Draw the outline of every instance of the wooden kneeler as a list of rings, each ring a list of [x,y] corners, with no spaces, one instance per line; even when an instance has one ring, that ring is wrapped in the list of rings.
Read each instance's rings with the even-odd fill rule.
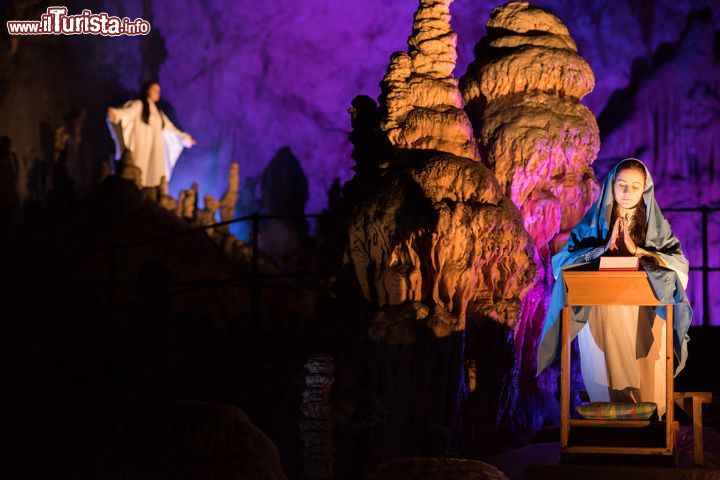
[[[666,324],[666,412],[665,420],[604,420],[570,419],[570,379],[571,341],[570,336],[571,308],[576,306],[625,305],[654,306],[663,305],[655,296],[645,271],[575,271],[570,269],[562,271],[567,291],[568,306],[562,310],[561,338],[561,454],[650,455],[673,456],[675,448],[675,433],[678,427],[673,417],[674,394],[673,337],[673,305],[667,305]],[[648,443],[644,441],[645,436],[652,437],[653,441]],[[631,444],[637,437],[639,445]],[[595,445],[592,437],[600,439]]]

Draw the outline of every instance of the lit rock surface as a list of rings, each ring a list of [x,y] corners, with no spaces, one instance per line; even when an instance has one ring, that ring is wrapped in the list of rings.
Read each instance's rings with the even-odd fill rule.
[[[237,201],[239,193],[240,171],[239,164],[236,162],[231,162],[229,169],[227,188],[220,200],[219,211],[220,209],[220,220],[224,222],[230,220],[234,217],[235,205]],[[229,232],[229,225],[225,225],[220,228],[225,232]]]
[[[493,10],[486,26],[489,50],[481,51],[483,55],[482,61],[471,64],[463,82],[463,95],[467,103],[480,97],[486,102],[512,93],[535,91],[552,92],[562,97],[569,96],[580,99],[592,91],[595,81],[592,71],[586,61],[576,54],[577,49],[566,28],[558,18],[525,2],[512,2]],[[492,50],[500,48],[506,50]]]
[[[564,244],[570,231],[580,220],[595,199],[599,189],[592,166],[600,148],[599,130],[593,112],[578,102],[593,89],[595,80],[589,65],[577,53],[577,49],[567,29],[558,18],[525,2],[512,2],[493,9],[487,24],[487,34],[476,47],[476,58],[461,81],[462,92],[479,141],[479,146],[505,194],[520,208],[526,229],[534,241],[536,261],[544,268],[539,280],[523,301],[522,315],[515,333],[516,350],[520,361],[521,390],[525,394],[539,387],[534,375],[538,339],[543,322],[552,281],[550,259]],[[527,424],[518,423],[518,429],[539,428],[543,419],[527,410],[519,418],[527,418]]]
[[[379,307],[406,307],[384,311],[375,318],[371,334],[374,339],[405,343],[413,341],[408,337],[398,336],[394,329],[401,328],[407,320],[424,322],[439,338],[464,329],[466,307],[474,300],[485,314],[505,324],[514,325],[515,319],[506,306],[517,302],[533,279],[532,242],[522,226],[519,212],[501,192],[499,186],[488,170],[479,163],[445,154],[435,156],[418,167],[388,172],[367,186],[363,195],[373,198],[356,206],[351,214],[349,255],[366,299]],[[416,302],[436,307],[415,308]]]
[[[494,9],[487,25],[488,35],[480,43],[476,51],[476,60],[469,68],[461,83],[464,98],[477,133],[481,151],[486,152],[487,161],[504,191],[520,209],[540,255],[545,262],[562,245],[562,241],[555,242],[550,250],[547,246],[559,232],[566,234],[580,219],[597,195],[598,188],[594,173],[590,166],[597,156],[600,146],[598,127],[592,112],[578,101],[594,87],[594,77],[587,63],[580,57],[566,27],[554,16],[524,2],[512,2]]]
[[[391,62],[381,85],[383,92],[381,103],[384,114],[380,128],[386,132],[391,143],[397,147],[409,149],[438,150],[476,160],[480,159],[473,137],[472,128],[465,113],[462,109],[464,105],[458,87],[458,82],[452,76],[457,56],[456,52],[457,36],[450,27],[449,5],[453,0],[422,0],[414,18],[413,34],[408,40],[409,52],[396,52],[391,58]]]
[[[455,35],[450,28],[449,1],[435,2],[421,0],[410,39],[410,53],[395,52],[383,84],[380,111],[386,112],[379,125],[397,151],[385,163],[390,168],[354,178],[352,183],[358,197],[350,215],[348,254],[366,300],[382,309],[374,315],[369,335],[376,341],[406,344],[412,343],[412,323],[425,324],[439,338],[465,329],[465,310],[471,301],[477,301],[478,312],[510,326],[515,324],[515,306],[531,283],[535,270],[532,260],[532,242],[522,227],[520,214],[507,198],[490,171],[480,163],[470,125],[457,89],[457,82],[451,75],[455,57]]]
[[[510,2],[492,11],[490,18],[486,24],[487,29],[502,29],[521,34],[536,34],[539,32],[546,32],[553,35],[569,36],[569,33],[565,25],[555,16],[537,7],[526,2]]]
[[[595,158],[599,148],[599,135],[596,121],[590,110],[571,98],[536,92],[507,95],[489,103],[477,120],[482,126],[479,141],[488,154],[488,160],[500,184],[504,190],[523,211],[527,229],[544,228],[547,232],[532,236],[538,246],[544,245],[560,231],[568,232],[575,226],[594,199],[598,189],[594,174],[590,165]],[[531,225],[537,218],[525,203],[530,201],[536,204],[539,198],[544,198],[544,208],[550,221],[545,225]],[[557,213],[550,213],[546,208],[556,200]],[[560,223],[556,221],[559,213]]]
[[[350,135],[355,147],[352,156],[357,164],[355,177],[344,186],[348,208],[348,234],[345,258],[365,300],[360,321],[368,340],[357,354],[366,368],[358,385],[374,396],[357,412],[358,418],[380,418],[366,426],[374,432],[358,448],[370,459],[417,455],[449,455],[455,437],[469,451],[479,451],[499,430],[514,410],[518,382],[510,333],[516,324],[522,298],[531,287],[537,273],[532,240],[524,228],[520,212],[476,152],[476,141],[449,65],[455,58],[454,36],[449,27],[448,2],[422,2],[416,14],[409,53],[394,53],[385,79],[379,108],[367,97],[356,97],[350,110],[354,130]],[[475,380],[473,390],[468,389],[468,376]],[[366,466],[376,465],[367,459]]]

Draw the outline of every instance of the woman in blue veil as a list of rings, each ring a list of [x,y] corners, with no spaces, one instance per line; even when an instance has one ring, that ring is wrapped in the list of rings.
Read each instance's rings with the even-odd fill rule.
[[[658,300],[674,307],[674,347],[677,360],[676,375],[684,366],[687,355],[687,331],[691,322],[692,312],[685,293],[688,278],[689,266],[678,241],[655,200],[653,180],[646,166],[640,160],[629,158],[618,163],[607,175],[598,199],[571,233],[567,243],[552,259],[553,274],[556,279],[538,350],[538,374],[548,366],[558,355],[560,330],[559,313],[567,304],[562,272],[564,268],[593,261],[603,255],[639,256]],[[571,339],[577,335],[581,358],[581,369],[585,386],[591,401],[655,402],[660,416],[665,412],[665,307],[619,306],[588,306],[573,309],[571,323]]]

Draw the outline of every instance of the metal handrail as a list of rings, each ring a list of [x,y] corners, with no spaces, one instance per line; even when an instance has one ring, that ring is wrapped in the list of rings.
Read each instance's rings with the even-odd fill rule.
[[[109,254],[108,284],[106,294],[106,306],[109,310],[115,307],[114,295],[117,284],[115,277],[118,252],[142,246],[162,242],[183,236],[246,221],[252,221],[251,242],[251,268],[249,274],[236,274],[232,280],[250,279],[251,293],[251,314],[256,314],[259,310],[260,292],[261,288],[260,283],[261,278],[279,278],[324,277],[333,276],[335,272],[306,272],[266,273],[260,272],[258,267],[259,259],[258,240],[261,220],[287,219],[330,218],[337,216],[332,213],[288,214],[281,214],[261,215],[258,211],[252,214],[206,225],[190,228],[164,235],[139,240],[123,244],[113,244],[59,258],[53,259],[51,263],[56,264],[100,254]],[[38,264],[4,272],[4,274],[30,271],[48,266],[48,262],[39,262]],[[229,283],[227,279],[216,282],[201,282],[204,286],[208,286]],[[176,293],[182,293],[195,288],[191,287]]]
[[[709,260],[708,222],[710,213],[720,212],[720,208],[712,208],[706,205],[698,207],[686,207],[666,208],[662,211],[673,212],[690,212],[694,213],[701,212],[701,238],[702,260],[702,266],[690,267],[691,271],[702,271],[702,302],[703,308],[702,327],[710,327],[709,283],[709,273],[713,271],[720,271],[720,267],[709,267]]]
[[[261,277],[304,277],[316,276],[321,277],[334,275],[331,272],[271,273],[261,273],[258,268],[258,240],[261,220],[286,219],[330,218],[337,215],[330,213],[300,214],[292,215],[288,214],[262,215],[255,211],[253,214],[215,223],[210,225],[194,227],[173,233],[127,243],[120,245],[111,245],[57,259],[52,263],[60,263],[66,261],[104,253],[110,253],[110,268],[109,275],[110,279],[107,296],[108,307],[112,306],[115,283],[114,277],[115,273],[116,255],[121,251],[145,245],[166,241],[175,238],[245,221],[252,221],[252,227],[250,239],[252,253],[250,274],[244,277],[254,280],[251,284],[251,309],[255,315],[258,306],[255,298],[259,296]],[[720,208],[712,208],[706,205],[698,207],[685,207],[663,208],[663,212],[685,212],[701,214],[701,234],[702,264],[698,266],[692,266],[689,270],[702,272],[702,298],[703,311],[702,326],[710,326],[709,283],[709,273],[720,271],[720,267],[709,267],[709,255],[708,222],[710,213],[720,212]],[[24,271],[47,266],[46,262],[31,267],[23,268]]]

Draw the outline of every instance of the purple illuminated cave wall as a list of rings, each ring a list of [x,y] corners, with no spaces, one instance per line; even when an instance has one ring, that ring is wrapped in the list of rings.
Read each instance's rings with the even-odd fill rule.
[[[202,193],[223,194],[228,163],[234,159],[240,163],[241,177],[258,177],[280,147],[291,146],[309,180],[308,212],[319,212],[326,204],[327,192],[336,176],[345,181],[351,176],[348,108],[353,97],[363,93],[375,98],[392,51],[405,49],[417,0],[352,0],[218,1],[98,0],[68,3],[71,14],[85,8],[133,18],[152,12],[151,22],[156,36],[146,52],[158,66],[165,99],[170,103],[180,124],[197,138],[198,146],[182,155],[171,185],[172,194],[198,181]],[[595,165],[600,179],[619,158],[636,155],[648,164],[657,182],[657,197],[662,207],[720,205],[720,6],[716,0],[673,1],[669,0],[549,1],[534,2],[558,16],[566,24],[596,76],[596,89],[584,101],[598,117],[603,145]],[[0,134],[9,134],[18,153],[43,150],[37,136],[38,124],[57,125],[64,109],[80,104],[90,108],[85,136],[94,140],[93,159],[102,158],[109,146],[102,115],[109,102],[120,102],[137,88],[143,65],[139,38],[3,38],[1,61],[11,69],[2,74]],[[457,76],[461,75],[471,60],[473,47],[483,34],[489,12],[498,2],[458,0],[451,6],[453,27],[459,36]],[[691,213],[668,214],[694,265],[701,264],[699,214]],[[9,18],[37,18],[47,5],[16,1],[7,7]],[[700,274],[693,273],[689,294],[695,306],[696,319],[701,319]],[[720,241],[720,214],[709,215],[710,246]],[[720,288],[720,273],[710,273],[711,292]],[[720,254],[710,251],[710,265],[720,266]],[[715,318],[720,318],[720,304],[714,304]]]

